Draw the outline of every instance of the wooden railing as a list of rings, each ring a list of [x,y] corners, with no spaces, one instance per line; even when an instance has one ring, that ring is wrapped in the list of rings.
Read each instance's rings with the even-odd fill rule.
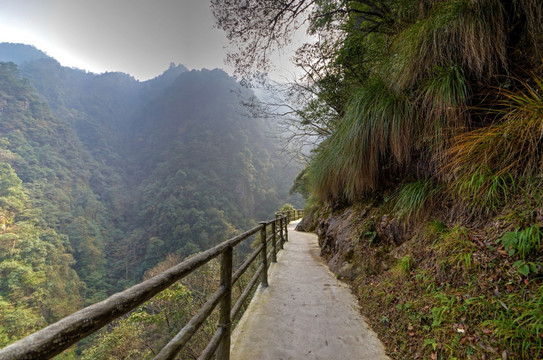
[[[230,356],[230,344],[232,321],[239,313],[255,285],[260,281],[263,288],[268,286],[267,272],[270,262],[277,262],[277,253],[288,239],[287,223],[303,216],[303,209],[276,213],[276,219],[262,222],[257,226],[241,234],[223,242],[169,269],[154,277],[113,295],[106,299],[76,312],[0,350],[0,359],[49,359],[123,315],[127,313],[211,260],[221,256],[221,271],[220,285],[215,292],[173,339],[156,355],[154,359],[173,359],[182,349],[218,305],[219,307],[219,320],[216,332],[198,359],[210,359],[214,354],[218,360],[228,360]],[[234,272],[233,263],[233,248],[258,232],[260,236],[260,244]],[[232,287],[255,261],[260,258],[262,262],[232,308]]]

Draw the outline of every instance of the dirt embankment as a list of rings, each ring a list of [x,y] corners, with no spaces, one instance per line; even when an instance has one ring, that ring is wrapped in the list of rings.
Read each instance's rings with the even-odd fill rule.
[[[316,213],[310,214],[299,224],[298,230],[317,232],[322,255],[339,278],[348,282],[359,299],[362,311],[387,348],[387,353],[394,359],[538,359],[542,357],[543,330],[538,326],[543,318],[542,251],[540,239],[541,209],[523,211],[521,205],[490,216],[478,217],[476,221],[467,216],[457,216],[447,209],[438,209],[416,220],[399,221],[388,207],[376,199],[365,203],[340,209],[322,208]],[[537,235],[532,236],[535,246],[521,258],[518,245],[531,231]]]

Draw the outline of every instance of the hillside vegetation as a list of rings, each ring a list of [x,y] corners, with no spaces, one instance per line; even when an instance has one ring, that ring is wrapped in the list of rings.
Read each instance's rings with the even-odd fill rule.
[[[309,165],[296,179],[293,190],[308,195],[308,205],[314,214],[312,228],[320,232],[323,251],[339,275],[351,280],[365,312],[381,335],[392,358],[459,359],[540,359],[543,355],[543,249],[541,243],[542,210],[543,140],[543,2],[532,0],[431,0],[299,1],[262,5],[250,0],[243,9],[213,1],[218,23],[242,52],[262,51],[252,59],[230,54],[241,73],[266,60],[271,47],[285,45],[293,30],[307,19],[310,34],[318,35],[318,44],[307,44],[298,50],[296,61],[307,73],[302,91],[308,91],[312,100],[303,104],[296,103],[303,135],[319,136],[322,140],[312,154]],[[252,11],[254,20],[236,22],[234,16]],[[253,33],[240,32],[247,25]]]
[[[396,2],[391,23],[382,23],[386,30],[364,35],[349,29],[345,43],[353,42],[361,51],[359,69],[364,75],[355,85],[337,127],[316,151],[307,170],[306,180],[316,209],[330,203],[324,210],[315,210],[321,217],[321,243],[326,246],[329,206],[337,210],[354,203],[358,209],[347,251],[340,253],[350,272],[345,273],[359,294],[364,311],[387,344],[393,358],[461,359],[494,358],[536,359],[542,357],[543,303],[543,249],[541,245],[542,177],[543,84],[541,76],[542,4],[528,1],[436,1],[423,4]],[[323,250],[331,256],[342,251],[337,247]]]
[[[288,201],[301,201],[287,194],[289,183],[298,170],[281,155],[275,139],[277,131],[271,123],[247,117],[238,97],[240,92],[250,97],[250,92],[221,70],[189,71],[181,65],[173,65],[157,78],[142,83],[123,73],[94,74],[63,67],[55,60],[29,46],[1,44],[2,60],[17,61],[0,63],[0,347],[5,345],[82,307],[100,300],[141,280],[146,272],[169,259],[180,261],[187,256],[216,244],[263,219],[271,218],[275,210]],[[192,297],[191,292],[183,287],[183,296]]]

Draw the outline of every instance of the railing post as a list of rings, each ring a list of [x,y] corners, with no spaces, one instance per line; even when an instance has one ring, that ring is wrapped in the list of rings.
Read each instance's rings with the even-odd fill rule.
[[[276,221],[274,221],[271,223],[272,239],[272,245],[273,249],[272,256],[272,262],[275,263],[277,262],[277,254],[276,235]]]
[[[262,244],[262,251],[261,249],[262,257],[263,269],[261,277],[261,282],[263,287],[268,287],[268,283],[267,270],[268,269],[267,262],[266,229],[266,222],[259,222],[262,226],[260,233],[260,236]]]
[[[280,235],[279,233],[280,239],[279,243],[280,249],[284,249],[284,244],[283,227],[283,217],[281,214],[279,217],[279,227]]]
[[[220,303],[219,326],[224,329],[224,334],[216,353],[216,360],[230,360],[231,328],[231,319],[230,317],[231,311],[232,275],[233,250],[232,247],[228,247],[222,254],[221,263],[221,286],[225,286],[227,290],[226,293]]]
[[[288,214],[285,222],[284,229],[285,242],[288,242],[288,227],[289,221]]]

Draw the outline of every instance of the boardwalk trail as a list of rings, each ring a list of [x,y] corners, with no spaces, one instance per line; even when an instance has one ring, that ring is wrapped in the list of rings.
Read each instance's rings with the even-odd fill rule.
[[[328,269],[321,258],[316,235],[294,231],[295,223],[290,223],[289,228],[289,241],[278,257],[278,263],[272,265],[269,275],[269,288],[258,288],[253,300],[233,333],[231,360],[285,360],[289,359],[372,360],[381,360],[388,359],[380,342],[375,334],[366,324],[360,314],[356,300],[347,286],[339,281]]]

